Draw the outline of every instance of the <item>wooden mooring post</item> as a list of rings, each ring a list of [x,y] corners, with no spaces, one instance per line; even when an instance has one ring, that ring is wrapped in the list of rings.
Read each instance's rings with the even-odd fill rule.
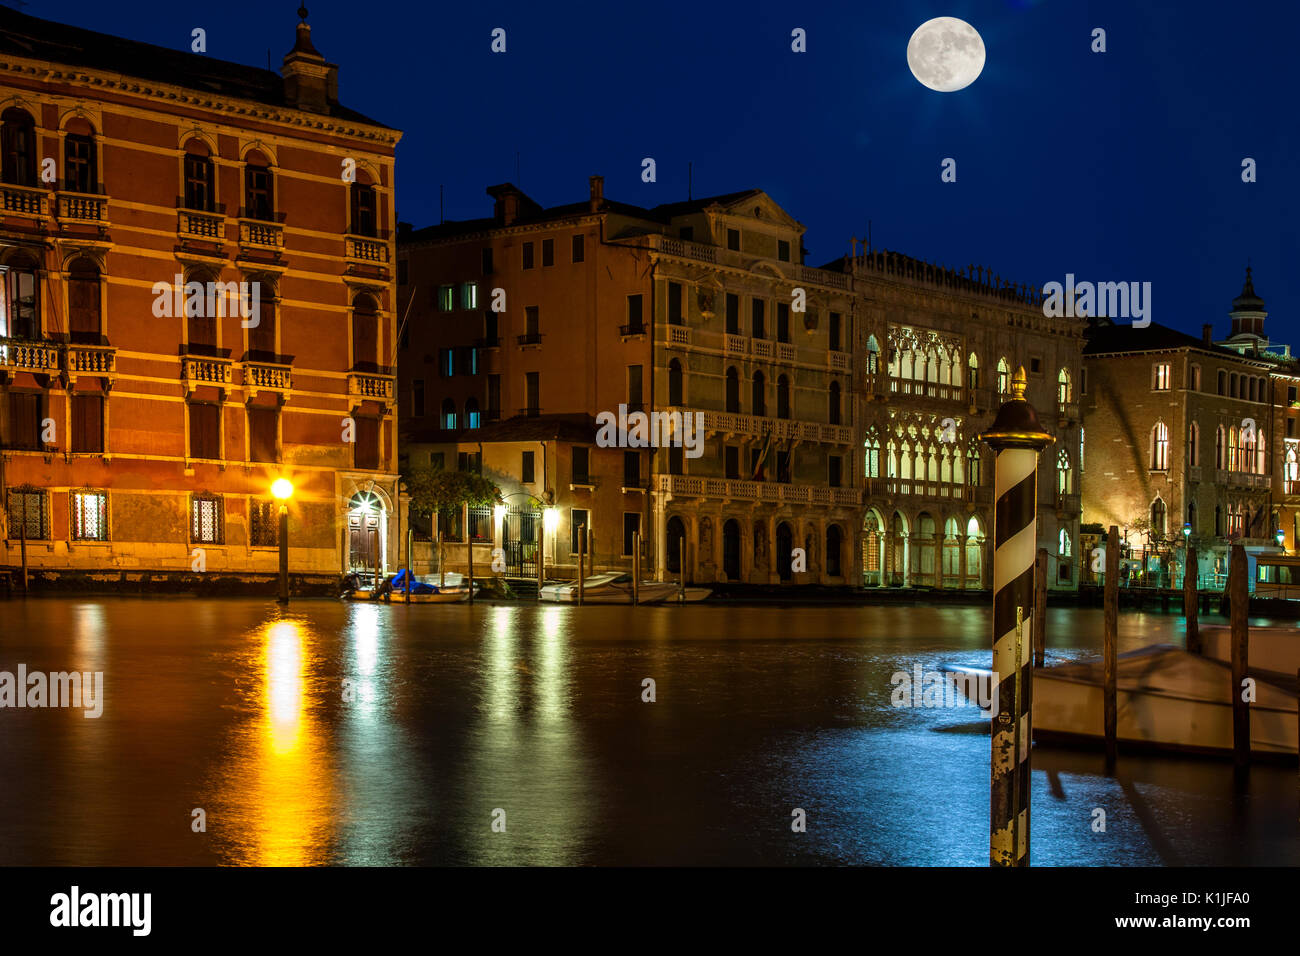
[[[538,522],[537,532],[537,545],[535,553],[537,577],[537,597],[539,604],[541,601],[541,591],[544,585],[545,538],[545,523],[543,519]]]
[[[1032,633],[1034,648],[1034,666],[1043,667],[1045,659],[1045,629],[1047,598],[1047,579],[1049,558],[1048,551],[1044,548],[1038,548],[1035,565],[1035,580],[1034,609],[1032,625]]]
[[[473,535],[469,519],[469,507],[465,505],[465,538],[467,550],[467,572],[469,593],[468,594],[468,604],[474,604],[474,574],[473,551]]]
[[[1118,526],[1111,525],[1109,531],[1105,557],[1106,563],[1104,609],[1103,688],[1103,728],[1105,743],[1105,761],[1108,774],[1114,770],[1117,757],[1117,661],[1119,582],[1119,563],[1120,551]]]
[[[1247,558],[1243,545],[1235,544],[1231,548],[1228,586],[1230,611],[1233,735],[1233,753],[1234,769],[1239,777],[1247,770],[1250,757],[1250,718],[1248,702],[1243,699],[1243,686],[1248,670],[1248,646],[1249,636],[1248,623],[1249,603]]]
[[[1199,572],[1196,547],[1189,544],[1186,552],[1184,578],[1184,604],[1186,643],[1186,648],[1189,653],[1201,654],[1202,648],[1199,633],[1198,615],[1199,609],[1197,581]]]
[[[578,531],[578,605],[582,606],[584,602],[584,568],[586,537],[586,528],[585,524],[580,524]]]
[[[640,555],[640,543],[641,537],[639,532],[633,533],[633,552],[632,589],[632,602],[634,606],[639,604]]]

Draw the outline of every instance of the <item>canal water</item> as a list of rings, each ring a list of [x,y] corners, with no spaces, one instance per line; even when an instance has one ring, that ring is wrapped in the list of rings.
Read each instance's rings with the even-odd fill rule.
[[[810,864],[987,865],[989,740],[974,708],[892,707],[893,674],[990,663],[987,610],[961,607],[575,607],[520,605],[389,606],[301,600],[283,613],[263,600],[67,598],[0,601],[0,670],[103,672],[103,712],[93,719],[74,709],[0,709],[0,865],[304,864]],[[1032,853],[1035,865],[1292,864],[1299,862],[1296,768],[1256,767],[1245,794],[1234,793],[1230,768],[1218,761],[1122,756],[1115,777],[1104,776],[1099,755],[1039,747],[1034,753]],[[1101,610],[1050,609],[1048,658],[1074,658],[1099,653]],[[1179,617],[1125,612],[1119,649],[1183,639]],[[806,831],[791,828],[801,809]]]

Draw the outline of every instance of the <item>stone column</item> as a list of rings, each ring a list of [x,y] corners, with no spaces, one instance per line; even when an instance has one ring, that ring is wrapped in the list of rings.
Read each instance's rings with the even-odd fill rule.
[[[936,557],[935,584],[937,589],[942,589],[944,586],[944,557],[945,537],[943,531],[936,531],[935,536]]]
[[[958,536],[959,548],[959,587],[964,590],[968,587],[967,580],[968,570],[967,547],[967,536],[963,534]]]

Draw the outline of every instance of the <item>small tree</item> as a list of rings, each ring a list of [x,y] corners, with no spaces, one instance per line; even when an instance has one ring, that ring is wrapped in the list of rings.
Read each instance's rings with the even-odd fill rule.
[[[428,517],[438,512],[455,513],[465,506],[480,507],[494,504],[502,499],[499,486],[478,474],[470,472],[436,470],[428,467],[411,470],[405,477],[412,512]]]

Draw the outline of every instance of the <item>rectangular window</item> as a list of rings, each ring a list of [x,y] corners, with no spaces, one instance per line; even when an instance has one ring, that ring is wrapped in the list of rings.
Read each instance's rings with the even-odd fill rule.
[[[425,417],[425,395],[424,380],[418,379],[412,381],[412,398],[411,411],[412,417],[417,418]]]
[[[96,167],[96,152],[94,140],[89,136],[68,133],[65,140],[65,172],[67,187],[70,191],[89,194],[98,193]]]
[[[684,464],[683,447],[675,444],[668,447],[668,472],[672,475],[680,475],[684,474]]]
[[[786,303],[782,302],[777,304],[777,342],[790,344],[790,330],[789,326],[790,312],[790,306]]]
[[[4,299],[0,313],[0,335],[18,339],[35,340],[41,338],[42,332],[38,299],[39,287],[35,270],[30,268],[0,268],[0,274],[4,279]]]
[[[1191,370],[1191,390],[1196,391],[1200,391],[1201,387],[1201,367],[1198,365],[1192,365]]]
[[[535,453],[532,451],[522,451],[521,470],[521,483],[533,483],[535,480],[534,463],[534,457]]]
[[[628,320],[626,333],[630,334],[644,330],[643,297],[641,294],[627,295],[627,314]]]
[[[757,339],[761,339],[766,337],[765,328],[765,301],[761,299],[756,298],[752,300],[752,310],[751,337]]]
[[[446,312],[452,311],[455,307],[455,286],[448,284],[438,286],[437,301],[437,307],[439,311]]]
[[[790,261],[790,243],[786,240],[778,240],[778,259],[781,261]]]
[[[740,304],[740,297],[736,294],[726,293],[726,330],[727,334],[740,335],[740,322],[739,318]]]
[[[570,527],[571,531],[571,543],[570,554],[578,554],[580,537],[589,533],[589,514],[587,510],[581,509],[571,509]]]
[[[250,505],[250,545],[256,547],[274,547],[278,545],[278,510],[276,502],[251,500]]]
[[[1287,421],[1286,433],[1287,437],[1295,437],[1295,419],[1288,416]]]
[[[482,268],[483,275],[490,275],[494,273],[493,262],[493,251],[491,247],[486,247],[481,250]]]
[[[540,414],[539,390],[539,372],[525,372],[525,398],[526,406],[524,413],[530,416],[536,416]]]
[[[455,365],[454,350],[449,348],[444,348],[439,350],[439,368],[441,376],[445,378],[454,376]]]
[[[216,404],[190,403],[189,408],[190,440],[190,459],[220,459],[219,431],[220,409]]]
[[[525,309],[525,333],[529,340],[535,341],[539,336],[539,306],[527,306]]]
[[[636,541],[635,536],[639,534],[641,514],[637,513],[624,513],[623,528],[623,555],[629,557],[633,555],[635,551]]]
[[[1041,374],[1041,359],[1033,356],[1030,361],[1030,370],[1031,374]]]
[[[487,381],[487,414],[489,420],[495,420],[500,418],[501,406],[501,383],[499,374],[489,374]]]
[[[484,312],[484,334],[483,347],[490,348],[499,346],[499,314],[491,310]]]
[[[354,416],[355,426],[354,467],[367,470],[377,470],[380,466],[381,455],[380,446],[381,429],[379,419],[374,417]]]
[[[582,446],[573,446],[572,451],[572,483],[582,485],[590,484],[590,473],[589,469],[590,461],[589,449]]]
[[[534,242],[525,242],[522,246],[522,268],[526,270],[534,268]]]
[[[202,211],[212,211],[212,182],[213,166],[211,160],[207,157],[187,153],[184,158],[184,185],[185,191],[184,202],[187,209]]]
[[[1294,405],[1297,400],[1297,386],[1289,386],[1287,390],[1287,401],[1289,405]]]
[[[1152,388],[1155,390],[1169,390],[1171,387],[1170,365],[1166,363],[1161,363],[1153,366],[1153,381]]]
[[[725,477],[729,479],[740,479],[739,464],[739,448],[735,446],[726,446],[724,450],[724,459]]]
[[[1081,394],[1087,394],[1087,367],[1081,369],[1080,383],[1081,385]]]
[[[7,447],[11,449],[26,450],[40,450],[41,446],[43,394],[32,392],[9,392],[9,426]]]
[[[108,541],[107,510],[107,493],[88,491],[86,492],[75,492],[70,495],[72,512],[71,529],[72,540],[85,541]]]
[[[842,473],[843,461],[841,456],[837,455],[830,455],[828,458],[828,484],[832,487],[840,487],[842,480]]]
[[[223,544],[222,500],[218,497],[195,495],[191,501],[191,542],[203,544]]]
[[[354,182],[351,187],[352,234],[372,238],[377,236],[377,203],[375,186]]]
[[[572,236],[572,262],[576,264],[585,262],[585,236],[581,234]]]
[[[787,451],[779,451],[777,454],[777,482],[787,483],[791,482],[791,452]]]
[[[636,451],[624,451],[623,487],[630,488],[641,488],[640,461],[640,453]]]
[[[30,540],[44,540],[48,538],[47,504],[47,496],[45,491],[16,491],[10,490],[7,496],[8,518],[8,536],[12,541],[25,537]]]
[[[480,452],[458,452],[458,470],[462,472],[481,474],[482,470],[482,456]]]
[[[473,282],[465,282],[461,284],[460,305],[461,309],[469,310],[478,308],[477,283]]]
[[[830,312],[828,324],[829,342],[829,349],[833,351],[840,351],[841,347],[841,313],[837,312]]]
[[[740,251],[740,231],[735,229],[727,229],[727,249],[734,251]]]
[[[277,452],[277,440],[279,412],[277,408],[262,406],[249,406],[247,412],[248,417],[250,462],[276,463],[279,459]]]
[[[683,318],[683,289],[681,283],[668,282],[668,322],[673,325],[681,325]]]
[[[554,238],[542,239],[542,267],[549,267],[554,265]]]
[[[642,396],[643,370],[642,365],[629,365],[627,369],[628,398],[627,402],[629,410],[633,411],[641,409],[643,402]]]

